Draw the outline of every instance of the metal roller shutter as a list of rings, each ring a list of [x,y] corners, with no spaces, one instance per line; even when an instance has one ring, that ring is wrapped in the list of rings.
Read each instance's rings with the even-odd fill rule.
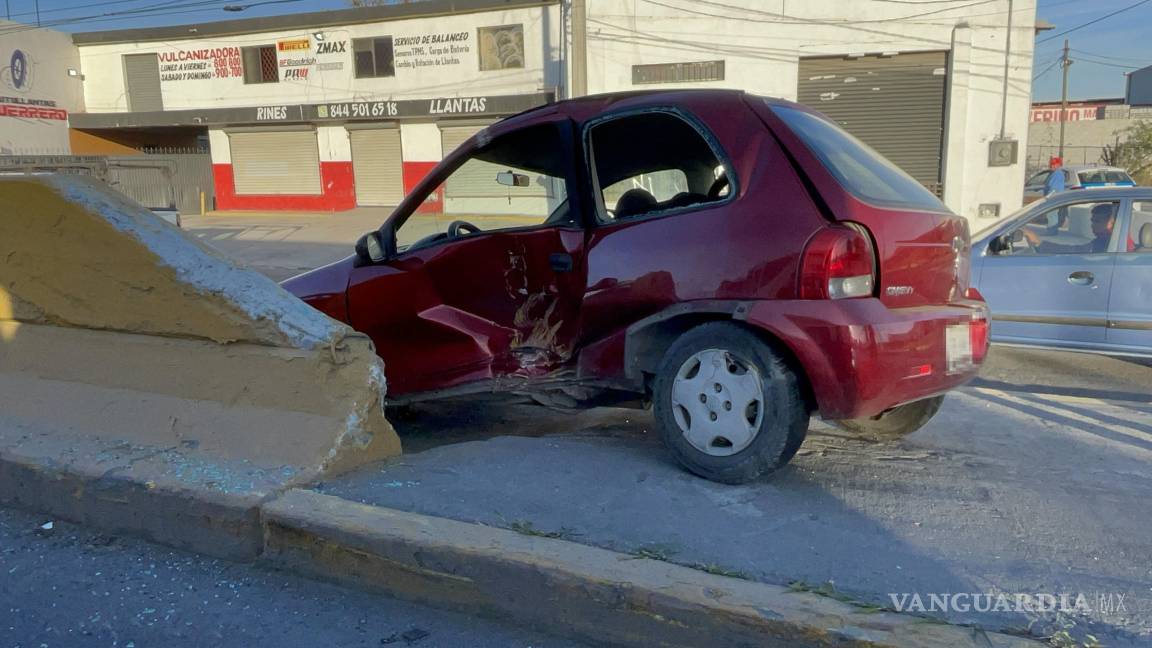
[[[941,175],[947,78],[947,52],[900,54],[886,57],[870,56],[855,59],[833,58],[801,59],[799,69],[798,101],[824,113],[893,162],[938,195],[942,195]]]
[[[399,130],[394,128],[386,129],[358,129],[349,131],[351,142],[357,201],[360,206],[396,206],[403,199],[404,195],[401,139]]]
[[[237,195],[261,195],[278,194],[301,195],[322,195],[322,189],[318,148],[316,132],[312,130],[297,130],[293,131],[274,131],[228,132]]]
[[[495,182],[496,174],[509,168],[505,165],[499,165],[474,160],[454,172],[448,179],[445,186],[445,199],[450,207],[452,199],[494,198],[507,197],[509,189]],[[485,126],[482,125],[441,127],[442,153],[446,156]],[[539,191],[527,190],[518,190],[517,195],[522,198],[535,197],[546,197],[547,193],[543,187]]]
[[[479,125],[457,126],[441,126],[442,153],[442,157],[446,157],[453,151],[473,135],[486,126],[481,124]]]
[[[158,58],[156,54],[136,54],[123,57],[129,111],[163,111],[163,103]]]

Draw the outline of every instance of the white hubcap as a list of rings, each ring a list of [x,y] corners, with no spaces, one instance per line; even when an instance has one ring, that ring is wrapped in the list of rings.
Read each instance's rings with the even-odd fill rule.
[[[755,366],[730,352],[716,349],[708,349],[696,353],[683,363],[677,373],[672,392],[672,408],[675,419],[684,437],[694,448],[713,456],[729,456],[746,448],[757,436],[764,414],[764,384],[760,373]]]

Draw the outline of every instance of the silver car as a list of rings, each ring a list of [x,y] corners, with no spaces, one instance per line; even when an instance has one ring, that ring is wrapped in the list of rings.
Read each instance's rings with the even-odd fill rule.
[[[1096,165],[1063,166],[1061,170],[1065,177],[1065,190],[1075,190],[1116,186],[1121,187],[1132,187],[1136,184],[1126,170],[1116,167]],[[1044,170],[1034,175],[1026,182],[1024,202],[1027,204],[1044,197],[1046,184],[1053,170]]]
[[[1088,189],[1061,193],[1032,204],[975,238],[972,249],[972,281],[988,302],[992,312],[991,340],[999,343],[1152,357],[1152,187]]]

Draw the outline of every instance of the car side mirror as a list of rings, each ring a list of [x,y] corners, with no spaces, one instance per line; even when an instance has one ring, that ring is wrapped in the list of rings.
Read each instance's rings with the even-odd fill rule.
[[[1025,239],[1023,230],[1015,230],[1006,237],[1007,239],[1004,243],[1022,243]]]
[[[526,187],[530,186],[530,179],[528,175],[516,173],[511,171],[497,172],[496,179],[497,183],[504,186],[515,187]]]
[[[355,246],[355,253],[358,261],[357,265],[369,265],[383,262],[391,256],[390,251],[391,247],[388,243],[385,234],[377,230],[365,234],[358,240]]]

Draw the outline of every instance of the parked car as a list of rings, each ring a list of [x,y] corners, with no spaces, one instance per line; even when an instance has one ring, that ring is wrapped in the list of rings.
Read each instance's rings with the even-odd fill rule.
[[[992,311],[991,341],[1008,344],[1132,355],[1152,355],[1152,188],[1106,188],[1060,193],[1031,205],[977,239],[972,248],[973,283],[986,298]]]
[[[966,221],[950,212],[932,193],[826,118],[800,105],[731,91],[681,91],[594,96],[544,106],[489,126],[453,152],[411,193],[381,227],[359,239],[354,256],[284,282],[300,298],[371,336],[387,369],[390,404],[495,391],[530,394],[576,405],[651,403],[662,441],[686,468],[709,479],[738,484],[771,472],[787,463],[801,445],[813,413],[869,435],[896,436],[918,429],[938,410],[944,393],[974,377],[986,351],[987,306],[969,286],[969,238]]]
[[[1115,167],[1092,165],[1062,167],[1061,171],[1065,177],[1065,190],[1073,190],[1106,187],[1132,187],[1137,185],[1125,170]],[[1034,175],[1027,181],[1025,189],[1025,204],[1031,203],[1044,197],[1045,186],[1053,170],[1045,170]]]

